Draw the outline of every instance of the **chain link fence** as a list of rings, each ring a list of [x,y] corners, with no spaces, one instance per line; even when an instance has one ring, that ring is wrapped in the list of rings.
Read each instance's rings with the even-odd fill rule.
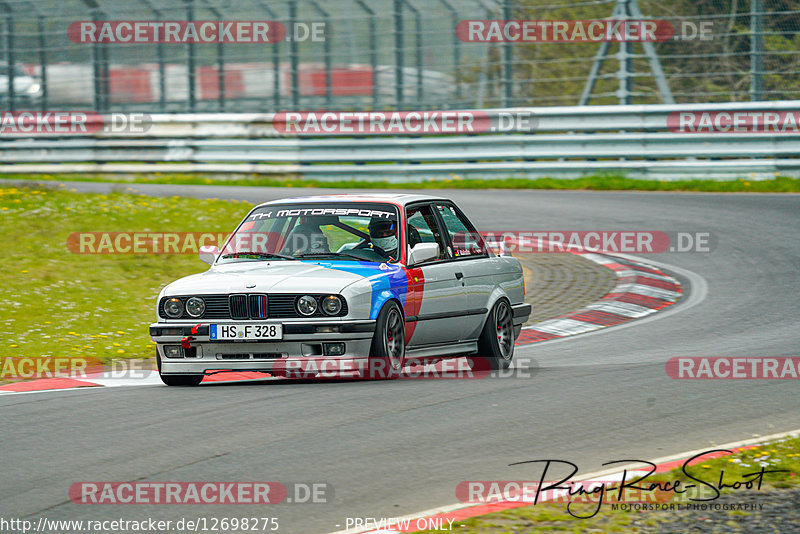
[[[267,112],[298,109],[442,109],[590,104],[780,100],[800,98],[800,4],[795,0],[423,0],[75,0],[0,0],[0,103],[5,110],[91,109],[98,111],[195,112]],[[643,18],[664,21],[674,29],[672,38],[652,43],[628,42],[470,42],[455,30],[462,21],[523,20],[587,20],[635,17],[638,8]],[[275,42],[156,42],[155,38],[121,41],[132,32],[116,33],[120,22],[148,24],[178,22],[183,32],[187,21],[266,21],[285,30]],[[82,21],[96,30],[83,32]]]

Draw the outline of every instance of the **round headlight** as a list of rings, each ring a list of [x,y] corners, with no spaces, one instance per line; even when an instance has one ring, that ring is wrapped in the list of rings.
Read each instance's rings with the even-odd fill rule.
[[[339,297],[332,295],[325,297],[322,301],[322,310],[328,315],[337,315],[341,311],[342,307],[341,299]]]
[[[205,305],[204,301],[200,298],[196,297],[192,297],[187,300],[185,307],[186,307],[186,312],[191,316],[196,318],[202,316],[205,310]]]
[[[164,310],[167,316],[171,318],[179,318],[183,315],[184,307],[182,301],[178,298],[173,297],[167,300],[164,305]]]
[[[308,295],[304,295],[299,298],[296,306],[298,311],[301,315],[308,316],[312,315],[316,312],[317,308],[317,303],[316,299]]]

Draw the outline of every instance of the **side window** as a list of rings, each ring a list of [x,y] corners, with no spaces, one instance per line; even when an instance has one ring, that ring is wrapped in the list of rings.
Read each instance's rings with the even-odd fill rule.
[[[468,222],[452,205],[446,204],[437,204],[436,208],[444,223],[452,244],[454,256],[458,257],[486,255],[487,253],[484,241],[478,232],[472,230]]]
[[[435,259],[439,260],[448,258],[443,237],[440,233],[430,204],[423,206],[410,208],[407,213],[407,221],[408,225],[407,232],[409,249],[413,247],[416,243],[424,242],[439,243],[439,256]]]

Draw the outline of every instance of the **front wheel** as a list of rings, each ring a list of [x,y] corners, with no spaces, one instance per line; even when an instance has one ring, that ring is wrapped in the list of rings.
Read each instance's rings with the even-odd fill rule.
[[[489,314],[479,339],[479,356],[487,358],[491,370],[507,369],[510,365],[513,358],[515,337],[512,312],[510,306],[506,300],[502,299],[496,302]]]
[[[156,355],[157,368],[161,379],[164,384],[168,386],[195,386],[199,385],[204,377],[204,375],[188,374],[166,374],[168,375],[161,374],[161,357],[157,350]]]
[[[370,379],[393,379],[398,377],[403,367],[405,360],[405,339],[404,318],[400,308],[395,302],[391,301],[382,308],[376,322],[376,328],[372,343],[368,365],[368,369],[361,375]]]

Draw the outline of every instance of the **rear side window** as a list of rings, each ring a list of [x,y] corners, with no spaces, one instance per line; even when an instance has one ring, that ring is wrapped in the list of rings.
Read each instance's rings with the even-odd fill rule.
[[[483,256],[487,254],[487,250],[484,241],[478,232],[474,230],[464,216],[456,210],[454,206],[447,204],[437,204],[436,208],[444,223],[453,247],[453,253],[455,257],[476,256]]]

